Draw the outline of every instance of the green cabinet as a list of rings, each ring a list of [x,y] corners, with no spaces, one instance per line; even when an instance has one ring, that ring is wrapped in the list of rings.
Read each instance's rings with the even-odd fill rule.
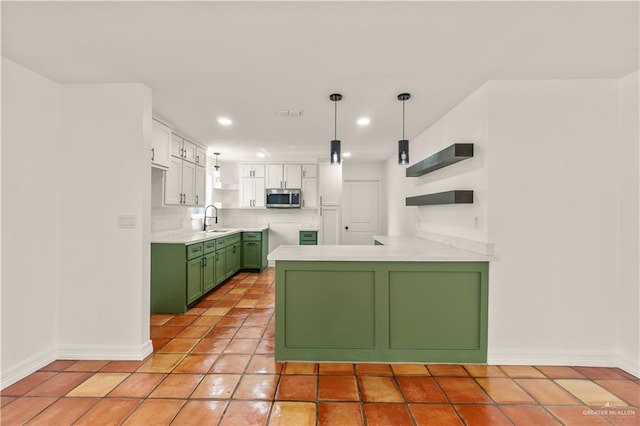
[[[263,271],[268,265],[267,257],[268,251],[268,230],[264,230],[260,232],[242,232],[242,257],[241,268],[244,270],[250,270]]]
[[[299,244],[302,245],[317,245],[317,231],[300,231],[299,234]]]
[[[275,344],[275,357],[276,361],[407,362],[483,363],[487,361],[488,295],[488,262],[404,262],[276,261],[275,315],[276,321]]]
[[[244,241],[242,244],[242,269],[261,269],[261,255],[262,251],[261,246],[262,246],[261,242],[251,241]]]
[[[241,254],[241,247],[240,242],[236,242],[226,247],[225,251],[226,273],[227,278],[231,276],[237,272],[240,268]]]
[[[201,257],[187,262],[187,270],[186,272],[187,276],[186,280],[187,300],[187,304],[191,304],[203,295],[202,280],[203,261]]]
[[[221,248],[215,252],[215,285],[222,283],[226,278],[225,248]]]
[[[204,263],[202,273],[203,271],[203,294],[207,293],[215,287],[218,283],[216,280],[216,265],[215,258],[216,254],[214,251],[203,256],[203,261]]]

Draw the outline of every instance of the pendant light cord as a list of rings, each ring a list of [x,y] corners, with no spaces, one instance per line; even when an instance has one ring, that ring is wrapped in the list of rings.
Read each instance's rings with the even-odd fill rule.
[[[402,137],[403,141],[405,138],[405,102],[403,99],[402,104],[402,108],[403,112],[402,117],[403,115],[402,126],[403,130]]]
[[[337,140],[337,100],[335,100],[334,103],[334,140]]]

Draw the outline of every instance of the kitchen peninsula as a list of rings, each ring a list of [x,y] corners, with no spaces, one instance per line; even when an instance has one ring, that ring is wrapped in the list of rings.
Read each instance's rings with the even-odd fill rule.
[[[466,251],[450,246],[418,238],[390,237],[376,237],[376,246],[280,246],[267,257],[276,262],[276,361],[431,362],[487,362],[488,263],[491,257]]]

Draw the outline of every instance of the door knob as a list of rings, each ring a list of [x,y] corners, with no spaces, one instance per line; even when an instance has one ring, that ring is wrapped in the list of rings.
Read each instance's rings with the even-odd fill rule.
[[[345,230],[348,230],[350,228],[347,226],[345,226]]]

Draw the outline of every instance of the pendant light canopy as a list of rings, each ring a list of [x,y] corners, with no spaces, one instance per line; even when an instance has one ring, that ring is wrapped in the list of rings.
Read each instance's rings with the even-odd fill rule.
[[[402,165],[409,164],[409,140],[405,139],[405,101],[411,98],[409,93],[402,93],[397,96],[398,100],[402,101],[402,140],[399,140],[398,145],[398,163]]]
[[[330,154],[331,164],[341,164],[341,141],[337,139],[337,102],[342,99],[342,94],[335,93],[330,95],[330,100],[334,102],[334,140],[331,141],[330,146]]]

